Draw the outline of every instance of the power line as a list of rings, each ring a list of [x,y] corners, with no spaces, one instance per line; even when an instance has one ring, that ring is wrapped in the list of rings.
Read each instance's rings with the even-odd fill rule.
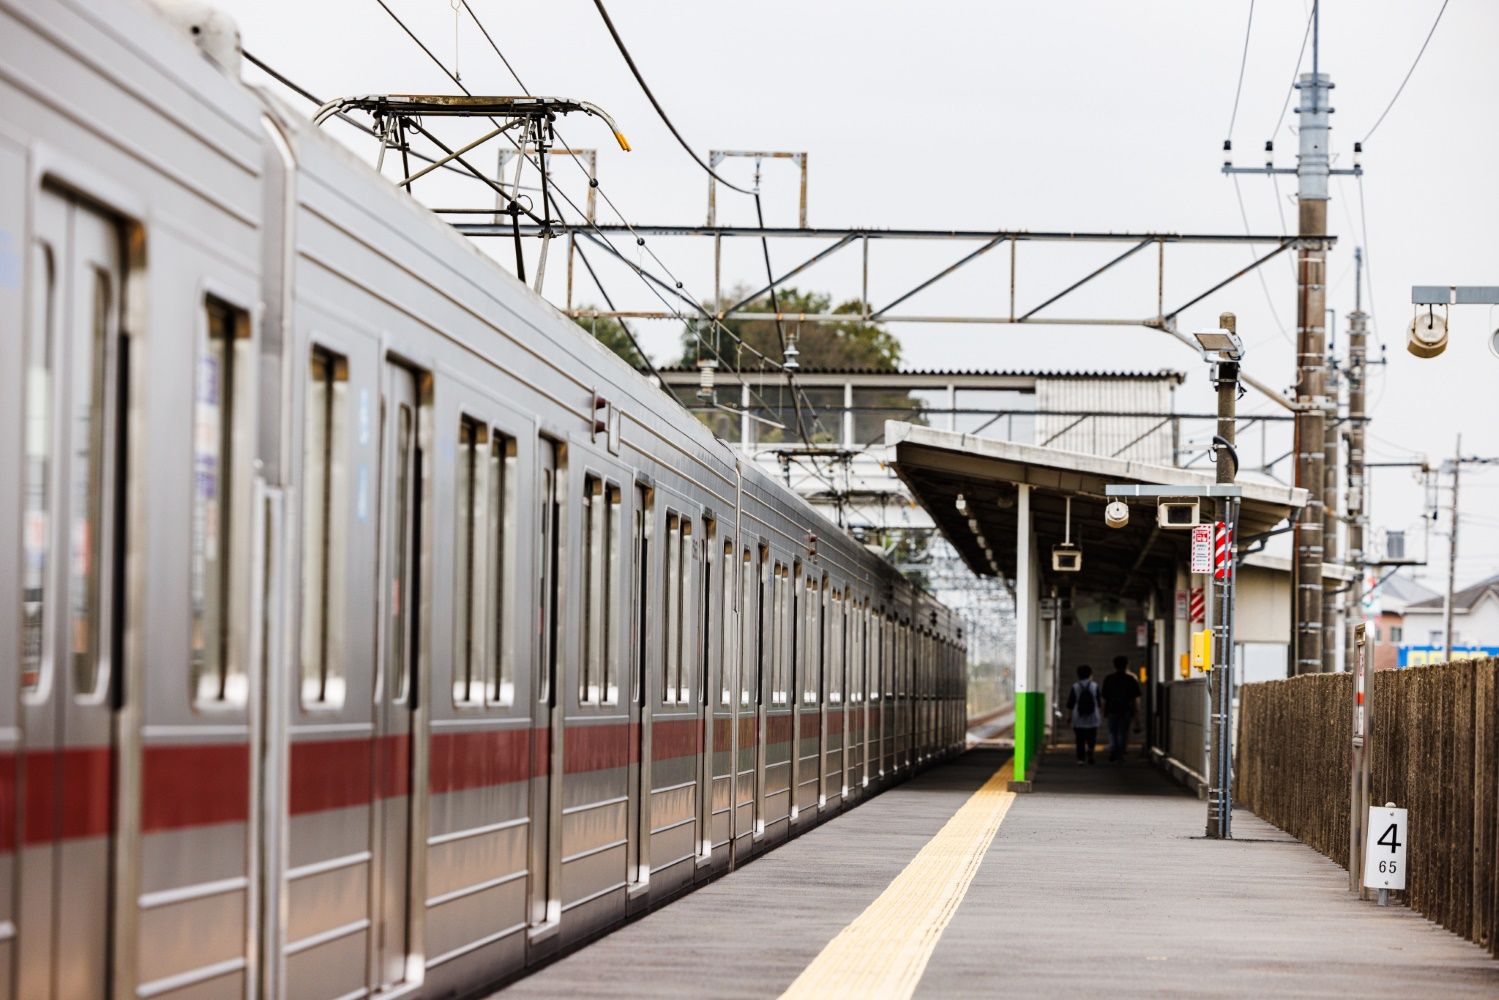
[[[594,0],[595,5],[618,50],[624,59],[632,74],[663,122],[681,146],[703,170],[719,182],[739,193],[749,195],[756,193],[733,184],[720,176],[696,153],[679,132],[647,84],[612,21],[602,0]]]
[[[716,181],[739,193],[752,196],[755,202],[758,225],[764,229],[763,212],[759,190],[748,190],[728,182],[716,172],[693,150],[671,120],[647,83],[610,17],[602,0],[594,0],[595,5],[618,50],[638,84],[667,128],[697,165]],[[762,254],[767,272],[774,324],[783,360],[786,356],[787,345],[781,318],[775,279],[768,251],[768,240],[761,236]],[[799,437],[806,443],[810,444],[802,412],[802,399],[805,394],[797,387],[793,374],[782,365],[782,369],[792,393]],[[814,408],[813,414],[815,423],[818,417]]]
[[[1280,335],[1284,339],[1291,343],[1291,338],[1277,310],[1262,268],[1255,268],[1255,272]],[[1230,175],[1233,182],[1235,193],[1246,234],[1251,232],[1246,209],[1237,175]],[[1249,255],[1253,258],[1254,252],[1252,248]]]
[[[1282,107],[1276,123],[1270,134],[1272,141],[1278,132],[1285,118],[1300,72],[1301,65],[1304,58],[1307,43],[1311,33],[1315,9],[1315,5],[1308,14],[1302,41],[1298,56]]]
[[[249,51],[242,51],[245,59],[279,83],[316,106],[320,107],[325,103],[310,91],[293,81]],[[345,123],[372,137],[379,139],[380,135],[373,128],[358,121],[345,112],[336,112],[335,117]],[[441,168],[467,179],[475,179],[469,171],[442,162]],[[423,162],[431,164],[437,160],[414,150],[409,155]]]
[[[1405,88],[1421,59],[1448,5],[1449,0],[1444,0],[1411,66],[1388,104],[1373,125],[1364,136],[1362,142],[1366,144],[1391,110]]]
[[[1240,102],[1249,48],[1254,11],[1255,0],[1250,0],[1241,61],[1230,120],[1225,139],[1231,142]]]
[[[250,53],[244,53],[251,62],[274,79],[295,93],[317,106],[323,106],[323,100],[281,72]],[[621,325],[650,373],[655,376],[662,386],[677,402],[686,407],[673,388],[663,380],[626,324],[621,321]],[[458,156],[455,161],[461,164],[462,168],[448,167],[466,179],[475,179],[498,188],[497,182],[478,173],[472,165]],[[578,251],[595,283],[613,311],[612,301],[579,246]],[[336,116],[368,135],[379,137],[377,132],[343,112]],[[613,246],[609,244],[608,249],[615,253],[622,261],[636,270],[640,277],[660,281],[622,257]],[[667,309],[671,310],[685,322],[684,318],[647,281],[647,285]],[[424,130],[418,130],[420,134],[425,135],[446,153],[452,153],[449,149]],[[414,158],[430,163],[436,161],[413,149],[410,153]],[[771,408],[768,402],[759,393],[750,390],[767,410]],[[566,228],[571,228],[564,218],[558,222]],[[569,202],[576,212],[576,205]],[[762,362],[767,359],[761,354]]]
[[[650,374],[655,378],[656,382],[685,408],[687,404],[677,394],[674,387],[670,386],[662,377],[623,318],[616,320]],[[607,290],[599,279],[591,263],[583,252],[581,247],[576,248],[582,262],[609,309],[615,312],[615,306]]]
[[[694,299],[682,293],[683,284],[653,250],[645,246],[645,240],[635,231],[626,218],[612,202],[602,188],[597,185],[596,180],[591,179],[592,184],[616,213],[629,231],[636,236],[636,244],[645,250],[668,275],[675,286],[676,294],[691,305],[703,316],[727,332],[733,339],[740,339],[731,331],[726,328],[699,303]],[[375,0],[389,16],[422,51],[434,65],[458,87],[466,94],[471,94],[470,90],[462,83],[415,33],[390,7],[384,0]],[[605,235],[592,220],[588,219],[586,215],[567,194],[559,189],[556,193],[583,219],[585,224],[590,227],[606,247],[619,259],[628,263],[627,259],[615,248]],[[530,163],[540,171],[541,168],[520,143],[506,132],[504,137],[516,148],[518,153],[525,161]],[[490,35],[486,30],[484,35],[520,85],[519,78]],[[684,323],[688,321],[652,287],[652,291],[673,314]],[[575,228],[566,222],[559,211],[558,223],[570,232]],[[650,276],[638,265],[631,265],[637,273],[643,280]],[[764,361],[771,361],[751,347],[751,351],[756,354]],[[477,176],[483,177],[471,167],[469,169]],[[469,13],[479,24],[470,7]],[[651,287],[650,281],[646,281],[647,287]],[[429,139],[433,138],[430,133],[426,133]],[[460,158],[458,162],[468,165]],[[578,162],[575,154],[573,160]],[[580,170],[583,167],[579,161]]]

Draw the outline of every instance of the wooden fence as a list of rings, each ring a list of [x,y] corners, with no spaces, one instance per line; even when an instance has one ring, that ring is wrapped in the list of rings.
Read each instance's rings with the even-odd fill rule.
[[[1499,954],[1499,660],[1490,659],[1376,672],[1371,702],[1371,802],[1392,802],[1409,810],[1407,901],[1416,911]],[[1353,685],[1352,674],[1320,674],[1244,686],[1241,692],[1235,780],[1236,798],[1257,814],[1347,867]]]

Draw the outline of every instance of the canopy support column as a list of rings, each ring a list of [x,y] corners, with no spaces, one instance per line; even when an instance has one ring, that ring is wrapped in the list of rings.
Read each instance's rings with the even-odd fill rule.
[[[1015,742],[1013,776],[1015,781],[1028,782],[1033,779],[1037,757],[1043,742],[1046,721],[1045,692],[1037,667],[1036,642],[1037,592],[1030,505],[1032,488],[1021,483],[1017,487],[1016,510],[1017,515],[1015,600],[1016,620],[1014,665],[1016,698],[1015,713]]]

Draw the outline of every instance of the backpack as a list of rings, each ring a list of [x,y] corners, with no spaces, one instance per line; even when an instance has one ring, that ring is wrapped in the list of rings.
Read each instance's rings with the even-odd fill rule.
[[[1093,684],[1088,681],[1081,681],[1079,685],[1076,701],[1076,709],[1079,715],[1085,717],[1093,715],[1096,710],[1096,701],[1093,691]]]

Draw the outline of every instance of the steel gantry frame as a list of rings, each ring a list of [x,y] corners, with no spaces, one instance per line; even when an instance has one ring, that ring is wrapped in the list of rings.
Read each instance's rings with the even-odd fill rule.
[[[856,244],[861,255],[860,301],[865,306],[862,313],[781,314],[780,319],[814,323],[870,322],[996,325],[1126,326],[1162,330],[1197,351],[1196,342],[1176,328],[1178,315],[1285,252],[1302,247],[1304,237],[1279,234],[1130,233],[1005,230],[841,227],[769,227],[726,225],[675,225],[599,222],[575,234],[639,272],[666,294],[687,301],[682,291],[638,268],[609,242],[609,236],[703,238],[713,240],[714,303],[723,303],[722,270],[723,241],[732,239],[823,240],[830,242],[751,293],[714,312],[717,320],[765,320],[772,314],[745,309],[748,305],[813,266]],[[1156,312],[1146,316],[1073,316],[1037,315],[1152,245],[1156,250]],[[1009,249],[1009,292],[1006,312],[986,314],[923,314],[895,311],[902,303],[948,278],[1005,243]],[[1124,250],[1033,305],[1022,306],[1019,293],[1019,246],[1024,243],[1061,243],[1124,246]],[[871,244],[899,242],[978,243],[955,261],[926,276],[877,308],[871,304],[869,281]],[[1168,307],[1165,297],[1166,245],[1235,245],[1270,246],[1269,250],[1193,296]],[[575,318],[676,319],[676,313],[665,309],[579,309],[569,298],[563,310]],[[454,221],[455,228],[470,237],[512,237],[516,231],[512,222]],[[1246,374],[1246,383],[1287,409],[1294,407],[1281,391]],[[521,237],[541,237],[541,226],[521,224]],[[493,215],[493,208],[474,209],[472,215]],[[1332,242],[1331,237],[1317,237],[1319,246]],[[461,210],[445,210],[448,215],[466,214]]]

